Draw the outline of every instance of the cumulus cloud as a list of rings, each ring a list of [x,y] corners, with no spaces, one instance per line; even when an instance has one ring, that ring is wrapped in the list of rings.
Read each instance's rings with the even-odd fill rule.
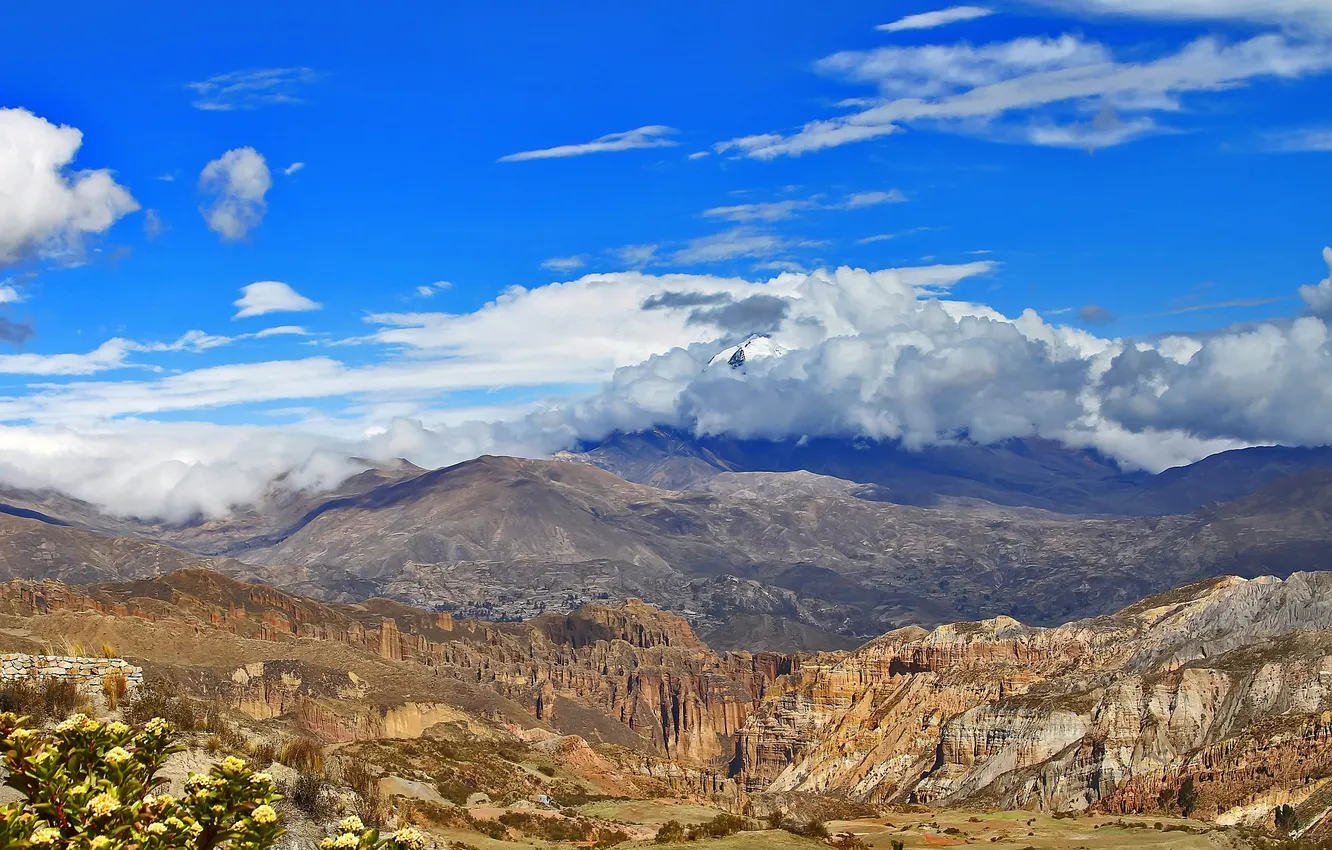
[[[0,480],[57,486],[121,511],[175,516],[222,511],[266,493],[278,471],[297,468],[306,481],[332,481],[348,457],[405,457],[425,466],[451,462],[482,452],[539,455],[614,432],[666,425],[703,433],[781,439],[820,435],[900,440],[906,447],[1038,436],[1103,450],[1127,464],[1157,470],[1237,446],[1270,443],[1324,444],[1332,440],[1332,345],[1324,318],[1313,315],[1138,342],[1103,336],[1027,310],[1014,317],[950,294],[957,283],[992,271],[993,263],[870,271],[847,268],[783,274],[761,281],[691,274],[649,275],[637,272],[594,275],[532,289],[514,288],[473,313],[376,314],[364,343],[382,345],[385,357],[348,364],[329,357],[220,365],[131,380],[66,380],[30,394],[0,397],[0,422],[16,423],[0,433]],[[142,418],[254,403],[284,403],[303,423],[296,428],[239,430],[146,423]],[[787,352],[752,362],[746,370],[707,368],[708,361],[731,340],[761,328]],[[440,395],[493,387],[530,388],[526,396],[478,410],[440,408]],[[1317,309],[1332,285],[1323,281],[1302,294]],[[214,339],[202,334],[170,344],[205,346]],[[310,412],[316,399],[321,409],[345,400],[338,414]],[[47,464],[58,443],[74,453]],[[130,490],[132,498],[117,503],[117,488]],[[94,459],[82,467],[74,460],[81,451]],[[190,438],[206,444],[190,454]]]
[[[876,29],[887,32],[896,32],[906,30],[930,29],[953,23],[981,18],[993,14],[993,10],[985,7],[969,5],[951,7],[940,10],[911,15],[887,24],[879,25]]]
[[[1294,79],[1323,73],[1332,68],[1332,56],[1325,39],[1267,32],[1233,44],[1208,35],[1154,59],[1118,61],[1106,46],[1071,35],[1021,38],[986,44],[928,45],[839,52],[817,62],[817,70],[841,80],[873,86],[877,96],[855,103],[860,109],[844,116],[810,121],[794,133],[765,133],[732,139],[714,145],[715,150],[758,159],[792,156],[898,133],[906,126],[986,136],[1000,140],[1058,147],[1105,147],[1167,129],[1158,126],[1157,115],[1179,115],[1182,97],[1191,93],[1220,91],[1264,79]]]
[[[82,133],[74,127],[53,124],[23,109],[0,109],[0,220],[0,267],[32,254],[45,256],[80,255],[85,236],[106,232],[118,219],[140,208],[127,189],[116,182],[108,169],[73,171],[69,169],[82,143]]]
[[[217,159],[209,162],[201,173],[199,185],[208,198],[201,212],[210,229],[217,233],[225,240],[241,240],[261,222],[266,211],[266,194],[272,183],[271,174],[264,157],[251,147],[231,149]]]
[[[1305,285],[1300,287],[1299,294],[1301,298],[1315,315],[1322,316],[1332,316],[1332,247],[1324,247],[1322,254],[1323,259],[1328,266],[1329,276],[1315,285]]]
[[[232,319],[247,318],[277,312],[301,312],[319,310],[322,305],[298,293],[287,284],[279,281],[261,281],[242,287],[242,297],[233,302],[239,309]]]
[[[632,130],[604,135],[586,143],[560,145],[550,148],[525,151],[499,157],[499,162],[512,162],[541,159],[562,158],[598,153],[675,146],[678,142],[666,137],[677,132],[674,128],[662,125],[649,125]]]
[[[314,70],[306,67],[272,68],[243,70],[216,75],[205,80],[188,83],[187,87],[195,92],[197,98],[192,102],[195,108],[207,111],[251,110],[269,106],[299,104],[306,102],[299,92],[306,85],[315,81],[319,76]]]

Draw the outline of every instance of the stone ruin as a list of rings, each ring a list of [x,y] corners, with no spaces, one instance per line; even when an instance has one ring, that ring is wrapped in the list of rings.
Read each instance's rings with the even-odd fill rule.
[[[119,658],[98,658],[17,654],[0,654],[0,683],[33,680],[51,679],[72,681],[85,693],[100,693],[106,677],[119,672],[125,677],[130,693],[143,685],[143,673],[141,668],[134,666]]]

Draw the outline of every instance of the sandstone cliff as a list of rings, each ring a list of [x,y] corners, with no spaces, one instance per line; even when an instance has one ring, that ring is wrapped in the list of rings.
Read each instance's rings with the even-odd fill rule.
[[[1287,579],[1217,579],[1149,599],[1111,616],[1046,629],[1030,628],[1008,618],[891,633],[853,652],[809,657],[773,687],[741,732],[737,766],[744,785],[751,790],[829,792],[872,802],[993,805],[1067,811],[1092,807],[1118,812],[1186,808],[1196,815],[1233,820],[1261,818],[1280,802],[1302,802],[1332,770],[1329,730],[1332,705],[1332,573],[1302,573]]]

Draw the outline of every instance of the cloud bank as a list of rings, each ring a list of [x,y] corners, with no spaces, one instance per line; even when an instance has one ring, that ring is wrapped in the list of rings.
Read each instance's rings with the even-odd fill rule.
[[[1027,310],[1013,317],[955,295],[961,285],[996,268],[980,263],[869,271],[845,267],[752,280],[692,274],[600,273],[532,289],[515,287],[472,313],[420,312],[369,316],[370,334],[346,343],[362,350],[351,363],[328,356],[216,366],[118,381],[71,379],[0,399],[0,479],[11,486],[56,488],[118,513],[181,519],[197,514],[215,516],[264,498],[276,486],[325,487],[359,466],[349,458],[406,458],[423,466],[439,466],[487,453],[539,456],[614,432],[666,425],[701,433],[777,439],[819,435],[897,440],[910,449],[964,440],[983,442],[1037,436],[1100,449],[1130,465],[1156,470],[1229,448],[1268,443],[1332,443],[1332,338],[1326,320],[1332,277],[1302,288],[1306,314],[1200,334],[1131,340],[1099,335]],[[167,349],[113,340],[79,360],[1,360],[14,371],[72,376],[123,363],[126,353]],[[292,424],[266,427],[150,421],[156,415],[180,419],[223,407],[280,403]],[[715,353],[756,331],[770,332],[785,354],[751,361],[743,371],[708,365]],[[238,340],[195,332],[167,345],[198,350]],[[479,401],[464,394],[502,387],[525,392]],[[1332,276],[1332,248],[1323,253]]]

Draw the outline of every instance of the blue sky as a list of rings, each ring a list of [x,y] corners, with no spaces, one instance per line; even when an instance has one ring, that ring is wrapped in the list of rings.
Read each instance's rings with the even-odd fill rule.
[[[14,290],[5,315],[34,332],[0,357],[0,416],[13,427],[85,427],[130,419],[295,425],[342,436],[378,432],[396,415],[445,422],[449,410],[495,408],[591,390],[612,372],[679,345],[726,342],[743,327],[702,329],[684,315],[657,335],[629,332],[588,356],[574,324],[525,370],[475,352],[485,341],[405,340],[401,328],[437,325],[446,336],[468,315],[501,348],[529,333],[488,303],[511,287],[538,288],[590,274],[653,276],[643,292],[709,287],[715,278],[764,282],[782,270],[939,268],[919,292],[983,306],[1011,319],[1030,307],[1051,324],[1128,344],[1174,332],[1203,337],[1240,322],[1290,322],[1311,308],[1296,292],[1327,273],[1318,253],[1331,239],[1332,5],[1324,0],[1065,0],[991,3],[936,17],[947,3],[587,3],[556,9],[547,4],[232,4],[220,10],[176,4],[30,4],[6,12],[6,30],[20,34],[0,57],[1,105],[83,133],[74,160],[53,172],[71,184],[80,169],[102,169],[128,196],[105,225],[22,227],[0,209],[0,226],[21,231],[0,274]],[[326,392],[306,372],[281,365],[318,359],[323,371],[473,364],[479,358],[493,369],[463,378],[418,376],[396,391],[330,377]],[[233,318],[243,286],[283,282],[306,309]],[[233,168],[263,168],[268,187],[254,196],[220,190]],[[85,354],[120,339],[100,360],[57,369],[41,358]],[[245,221],[229,229],[208,215],[240,203]],[[636,317],[577,308],[610,330]],[[1237,431],[1215,437],[1252,442],[1274,437]],[[0,142],[0,158],[36,156]],[[241,377],[205,370],[254,367]]]

